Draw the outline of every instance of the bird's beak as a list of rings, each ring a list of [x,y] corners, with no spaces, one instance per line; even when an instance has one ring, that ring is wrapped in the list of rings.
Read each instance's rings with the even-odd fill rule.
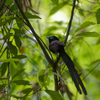
[[[45,37],[48,38],[49,40],[49,37]]]

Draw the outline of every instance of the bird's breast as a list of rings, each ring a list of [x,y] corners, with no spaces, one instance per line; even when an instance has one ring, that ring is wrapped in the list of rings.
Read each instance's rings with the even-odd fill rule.
[[[49,45],[49,47],[50,51],[54,53],[58,53],[59,48],[59,44],[58,46],[57,41],[52,41]]]

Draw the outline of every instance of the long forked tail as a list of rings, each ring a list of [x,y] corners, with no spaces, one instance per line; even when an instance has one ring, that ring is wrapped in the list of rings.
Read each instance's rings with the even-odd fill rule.
[[[60,53],[60,54],[63,60],[67,66],[68,68],[73,81],[74,81],[74,83],[76,87],[80,94],[82,94],[82,92],[79,86],[80,85],[85,95],[87,95],[87,92],[78,74],[74,66],[74,64],[70,57],[67,55],[65,51],[61,52]]]

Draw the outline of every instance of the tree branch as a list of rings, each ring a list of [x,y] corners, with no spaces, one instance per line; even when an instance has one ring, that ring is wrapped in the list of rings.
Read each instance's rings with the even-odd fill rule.
[[[65,38],[64,43],[66,43],[68,38],[71,26],[73,18],[74,13],[75,5],[76,0],[73,0],[73,7],[71,13],[71,17],[69,22],[68,27],[67,33]]]
[[[37,40],[41,48],[42,49],[47,60],[50,64],[52,66],[53,69],[53,72],[55,72],[56,73],[57,64],[49,56],[45,48],[44,48],[45,43],[42,41],[42,39],[36,34],[32,26],[31,25],[29,21],[22,10],[17,0],[15,0],[16,6],[17,5],[24,19],[25,19],[27,25],[31,30],[37,41]],[[58,90],[58,80],[56,75],[54,75],[54,80],[55,80],[55,90],[57,91]],[[41,42],[42,41],[42,43]],[[43,44],[42,43],[43,43]],[[43,45],[44,44],[44,45]]]
[[[30,28],[32,32],[39,44],[44,53],[45,56],[48,62],[53,66],[54,61],[50,58],[44,46],[41,42],[42,38],[40,41],[40,38],[36,33],[31,25],[29,21],[25,15],[23,11],[18,2],[18,0],[14,0],[22,15],[26,22],[28,27]],[[43,42],[43,41],[42,40],[42,42]],[[45,44],[45,43],[44,42],[44,44]]]

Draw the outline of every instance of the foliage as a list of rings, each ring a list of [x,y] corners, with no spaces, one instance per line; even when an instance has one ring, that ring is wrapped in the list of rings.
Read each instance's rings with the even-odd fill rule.
[[[100,67],[99,69],[100,63],[100,27],[100,0],[60,0],[21,0],[23,1],[17,0],[0,0],[0,100],[15,100],[19,99],[24,100],[40,100],[38,99],[45,100],[68,100],[68,99],[72,100],[76,99],[77,100],[85,100],[89,99],[94,100],[99,100],[100,98],[99,92],[100,78]],[[48,41],[45,37],[55,35],[59,37],[61,42],[67,41],[65,49],[67,53],[72,59],[80,76],[84,83],[88,93],[88,95],[86,96],[78,94],[74,84],[71,79],[69,72],[67,68],[59,57],[58,55],[51,54],[48,48]],[[73,16],[72,11],[75,11]],[[73,5],[75,1],[75,6]],[[71,18],[72,15],[73,21]],[[71,9],[74,8],[74,10]]]

